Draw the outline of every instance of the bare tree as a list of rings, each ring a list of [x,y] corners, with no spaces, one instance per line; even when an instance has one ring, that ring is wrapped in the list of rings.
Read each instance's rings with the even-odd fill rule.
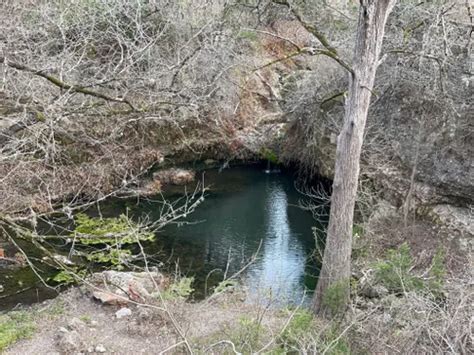
[[[345,106],[345,112],[344,125],[337,142],[336,162],[330,217],[325,251],[323,259],[323,264],[316,292],[314,298],[313,308],[318,314],[329,315],[334,314],[344,310],[349,302],[350,288],[350,275],[353,219],[358,183],[360,158],[365,126],[384,35],[385,23],[397,0],[360,0],[359,18],[352,70],[350,74],[350,80],[348,96]]]

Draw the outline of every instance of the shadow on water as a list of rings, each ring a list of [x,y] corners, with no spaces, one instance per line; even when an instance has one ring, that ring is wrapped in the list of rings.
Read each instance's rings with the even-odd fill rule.
[[[240,275],[243,284],[249,291],[250,298],[271,296],[280,303],[299,303],[305,294],[310,294],[314,289],[319,268],[312,254],[316,246],[312,227],[322,228],[326,221],[315,220],[311,213],[300,208],[298,203],[305,197],[295,189],[293,176],[283,172],[267,174],[264,167],[238,167],[229,169],[204,171],[202,177],[209,190],[203,203],[186,219],[188,223],[171,225],[158,232],[156,240],[146,244],[146,250],[150,257],[151,263],[159,263],[173,272],[177,266],[181,274],[194,277],[195,299],[204,298],[225,276],[229,277],[248,265]],[[100,213],[105,217],[116,216],[126,211],[133,216],[142,216],[146,213],[151,220],[159,218],[161,207],[160,198],[156,196],[156,200],[108,200],[100,206]],[[165,197],[171,200],[182,194],[182,188],[170,189]],[[258,257],[250,264],[248,264],[254,254]]]

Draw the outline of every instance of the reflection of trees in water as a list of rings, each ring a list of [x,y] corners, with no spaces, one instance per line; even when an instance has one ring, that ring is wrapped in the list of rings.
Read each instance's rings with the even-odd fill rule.
[[[246,272],[246,285],[253,290],[273,286],[276,292],[282,293],[283,297],[295,292],[302,293],[305,284],[312,286],[311,280],[304,273],[315,274],[306,259],[314,247],[314,242],[311,232],[311,227],[314,223],[310,214],[294,206],[288,206],[289,203],[297,205],[300,196],[293,186],[293,181],[286,175],[267,175],[256,170],[250,171],[246,170],[240,172],[230,171],[221,173],[221,181],[215,181],[218,194],[211,193],[207,199],[191,216],[190,221],[204,221],[201,223],[167,228],[159,237],[157,242],[162,250],[163,259],[173,254],[173,261],[179,260],[181,272],[190,275],[194,275],[196,279],[195,288],[202,293],[208,272],[214,271],[208,279],[208,287],[221,281],[227,264],[230,258],[228,275],[232,274],[240,269],[258,249],[261,241],[260,256]],[[233,184],[236,179],[227,179],[226,174],[240,174],[246,177],[237,180],[242,181],[243,186],[237,186],[232,192],[222,193],[222,189],[226,190],[226,184]],[[217,273],[215,269],[222,269]]]

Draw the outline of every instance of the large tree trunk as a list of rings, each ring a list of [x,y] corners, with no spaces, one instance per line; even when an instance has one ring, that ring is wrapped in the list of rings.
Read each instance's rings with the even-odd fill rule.
[[[313,302],[314,311],[321,315],[330,316],[345,310],[349,302],[350,288],[352,236],[353,217],[357,191],[361,150],[368,111],[384,35],[385,24],[396,0],[361,0],[357,33],[353,62],[353,72],[350,76],[349,92],[345,107],[344,125],[338,137],[335,170],[331,203],[330,217],[322,268]]]

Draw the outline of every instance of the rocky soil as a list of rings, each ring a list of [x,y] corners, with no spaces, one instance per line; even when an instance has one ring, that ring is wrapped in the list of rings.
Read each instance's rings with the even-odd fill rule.
[[[36,306],[30,310],[35,315],[35,325],[36,331],[31,338],[22,340],[9,348],[6,354],[95,354],[99,353],[132,354],[157,354],[168,350],[171,353],[184,353],[183,336],[191,343],[194,349],[206,353],[221,353],[222,347],[215,350],[208,347],[219,340],[219,336],[224,337],[221,331],[238,325],[239,319],[247,315],[253,315],[262,310],[259,305],[249,305],[242,302],[243,298],[235,293],[220,296],[198,304],[188,303],[183,300],[166,301],[166,311],[162,310],[163,304],[156,300],[145,305],[127,304],[120,305],[105,303],[95,300],[81,288],[72,288],[55,299]],[[276,332],[284,326],[285,317],[275,312],[265,320],[265,324]]]

